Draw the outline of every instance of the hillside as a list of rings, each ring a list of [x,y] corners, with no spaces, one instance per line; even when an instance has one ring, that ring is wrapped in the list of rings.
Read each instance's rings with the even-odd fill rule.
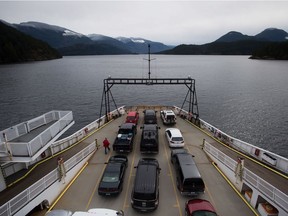
[[[0,21],[0,64],[7,63],[17,63],[31,61],[51,60],[52,59],[60,58],[62,57],[56,50],[52,48],[46,43],[36,39],[21,32],[7,25]]]
[[[87,55],[130,54],[140,54],[148,52],[147,45],[148,43],[151,44],[152,49],[150,50],[153,52],[158,52],[172,48],[159,42],[155,42],[144,39],[126,38],[114,38],[98,34],[91,34],[87,36],[69,29],[62,27],[39,22],[26,22],[18,24],[10,24],[18,30],[22,32],[38,39],[44,41],[54,48],[60,51],[62,55]]]
[[[274,28],[269,28],[254,36],[245,35],[239,32],[233,31],[229,32],[213,42],[201,45],[180,45],[168,51],[160,52],[161,54],[184,55],[252,55],[253,53],[253,58],[261,59],[260,55],[261,56],[265,56],[272,59],[285,59],[287,55],[285,41],[288,42],[288,33],[283,30]],[[266,53],[271,51],[272,48],[274,53]],[[276,53],[278,48],[280,49],[277,55]]]
[[[251,57],[249,58],[251,59],[255,59],[274,60],[288,60],[288,42],[274,42],[276,43],[271,43],[261,49],[259,49],[253,52]]]

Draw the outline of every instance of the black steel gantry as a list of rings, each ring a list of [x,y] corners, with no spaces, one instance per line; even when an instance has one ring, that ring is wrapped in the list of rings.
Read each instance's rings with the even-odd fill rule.
[[[199,118],[199,113],[197,100],[195,84],[195,80],[190,78],[149,78],[108,78],[103,80],[104,87],[103,88],[102,99],[100,111],[100,118],[102,114],[102,108],[105,107],[105,112],[106,120],[108,120],[108,116],[111,111],[111,102],[113,103],[116,109],[118,109],[114,98],[112,94],[111,88],[115,85],[148,85],[146,86],[153,85],[184,85],[189,89],[182,104],[181,109],[183,109],[185,103],[188,103],[188,110],[186,110],[192,118],[192,121],[198,122]],[[117,115],[120,115],[119,110]]]
[[[148,85],[146,86],[155,85],[184,85],[189,89],[184,100],[181,107],[181,111],[183,108],[185,103],[188,103],[188,112],[189,120],[194,123],[198,125],[199,123],[199,113],[196,93],[195,80],[189,77],[187,78],[151,78],[150,61],[155,59],[150,59],[150,45],[148,45],[149,51],[149,59],[145,59],[149,61],[149,69],[148,78],[113,78],[109,77],[109,78],[103,80],[103,89],[101,105],[100,110],[100,119],[102,115],[102,110],[104,106],[105,110],[106,122],[109,118],[109,115],[111,111],[111,101],[115,107],[118,111],[118,115],[120,116],[120,114],[112,93],[111,88],[115,85]]]

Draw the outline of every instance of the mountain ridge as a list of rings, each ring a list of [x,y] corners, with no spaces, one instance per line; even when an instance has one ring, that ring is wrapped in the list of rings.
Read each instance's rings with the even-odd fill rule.
[[[152,53],[166,54],[203,55],[250,55],[256,51],[262,49],[266,46],[270,46],[271,43],[282,42],[288,41],[288,34],[285,30],[270,27],[255,35],[251,36],[235,31],[230,31],[212,42],[200,45],[187,44],[183,44],[176,46],[170,46],[162,43],[149,40],[139,37],[117,37],[115,38],[95,33],[87,35],[82,34],[66,28],[55,25],[32,21],[28,22],[23,22],[19,24],[10,24],[4,21],[6,24],[15,28],[22,32],[47,43],[52,47],[58,50],[63,55],[94,55],[137,54],[146,54],[148,51],[147,47],[150,43]]]

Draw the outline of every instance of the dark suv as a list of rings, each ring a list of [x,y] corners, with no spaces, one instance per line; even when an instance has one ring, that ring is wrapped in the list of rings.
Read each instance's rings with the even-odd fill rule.
[[[159,177],[160,171],[159,164],[157,160],[152,158],[143,158],[138,161],[137,170],[134,185],[131,196],[131,204],[134,209],[145,212],[151,211],[155,210],[158,206],[159,202]]]
[[[161,129],[155,124],[144,124],[142,128],[141,126],[142,132],[142,133],[140,145],[140,149],[141,153],[158,153],[159,150],[159,146],[158,129]]]
[[[143,111],[144,115],[144,124],[157,124],[157,120],[156,113],[157,111],[150,109],[145,110]]]

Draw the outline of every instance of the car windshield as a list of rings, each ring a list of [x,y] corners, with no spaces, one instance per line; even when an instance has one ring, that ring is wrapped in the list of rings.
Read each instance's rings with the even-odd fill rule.
[[[127,120],[135,120],[135,117],[133,116],[127,116]]]
[[[119,173],[113,172],[108,172],[104,174],[102,181],[105,182],[118,182],[119,180]]]
[[[181,137],[172,137],[172,141],[183,141],[183,138]]]
[[[213,212],[207,211],[203,210],[205,211],[199,211],[193,212],[191,216],[217,216],[217,214]]]

